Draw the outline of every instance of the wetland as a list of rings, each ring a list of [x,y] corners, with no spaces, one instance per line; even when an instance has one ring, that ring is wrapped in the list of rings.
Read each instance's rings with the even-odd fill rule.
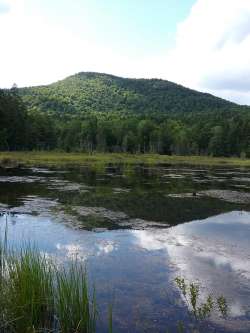
[[[249,332],[250,326],[250,168],[239,166],[176,165],[163,163],[156,165],[138,164],[128,165],[121,163],[107,163],[97,168],[91,168],[91,164],[52,166],[48,167],[26,166],[0,169],[0,224],[2,237],[7,225],[8,231],[8,241],[11,247],[17,249],[27,242],[34,243],[40,252],[63,265],[75,257],[86,266],[90,281],[95,285],[99,316],[96,332],[108,332],[107,316],[109,304],[113,303],[113,332],[167,332],[177,332],[176,323],[181,321],[188,325],[192,324],[184,301],[174,281],[179,275],[189,281],[195,281],[201,285],[200,296],[204,298],[211,293],[215,295],[224,295],[228,302],[229,312],[227,320],[212,316],[207,324],[211,331],[222,332]]]

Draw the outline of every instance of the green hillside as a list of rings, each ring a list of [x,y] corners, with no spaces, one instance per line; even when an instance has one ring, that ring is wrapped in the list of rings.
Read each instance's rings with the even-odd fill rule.
[[[126,79],[105,74],[91,73],[80,73],[47,86],[43,86],[0,91],[0,118],[2,126],[0,130],[0,150],[60,150],[70,152],[90,152],[157,153],[171,155],[201,155],[250,157],[250,108],[246,106],[241,106],[210,95],[198,92],[164,80]]]
[[[86,72],[77,74],[69,77],[61,81],[45,86],[34,87],[19,89],[25,101],[29,108],[38,107],[39,110],[51,113],[64,113],[77,114],[85,112],[128,112],[137,114],[160,113],[168,114],[188,112],[205,112],[217,109],[233,109],[236,105],[232,103],[208,94],[198,92],[184,87],[168,81],[156,79],[128,79],[100,73],[90,73]]]

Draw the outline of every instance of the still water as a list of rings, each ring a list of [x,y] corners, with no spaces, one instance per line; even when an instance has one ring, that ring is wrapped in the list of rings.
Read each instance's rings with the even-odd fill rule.
[[[90,281],[95,284],[100,315],[98,333],[107,332],[108,304],[113,303],[114,332],[167,332],[176,332],[176,323],[180,320],[188,324],[191,320],[185,305],[173,280],[180,275],[188,281],[198,282],[202,287],[200,296],[202,300],[209,294],[226,296],[229,306],[229,317],[226,321],[213,316],[204,331],[219,332],[250,332],[250,169],[179,167],[164,165],[152,168],[143,166],[130,167],[109,165],[98,170],[92,170],[86,166],[76,168],[54,169],[35,168],[16,170],[0,170],[0,225],[2,234],[7,224],[9,242],[14,248],[27,243],[36,244],[40,251],[61,263],[65,263],[72,258],[76,258],[87,266]]]

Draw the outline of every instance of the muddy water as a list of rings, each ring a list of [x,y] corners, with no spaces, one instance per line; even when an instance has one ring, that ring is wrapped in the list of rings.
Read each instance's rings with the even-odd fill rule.
[[[176,276],[183,276],[189,281],[197,281],[202,285],[201,298],[206,297],[210,292],[217,296],[223,294],[228,300],[230,311],[227,321],[213,317],[206,327],[206,331],[216,328],[217,332],[249,332],[250,328],[250,169],[209,168],[161,166],[152,168],[141,166],[128,169],[123,166],[110,166],[100,170],[91,170],[87,167],[68,169],[44,169],[40,168],[6,171],[0,171],[0,219],[1,233],[8,224],[8,236],[10,244],[17,247],[24,243],[31,242],[36,244],[40,251],[62,263],[76,257],[87,265],[90,278],[95,283],[100,313],[100,323],[97,332],[107,332],[107,309],[110,302],[114,302],[114,332],[159,332],[176,332],[176,323],[179,319],[189,325],[190,320],[185,306],[173,281]]]

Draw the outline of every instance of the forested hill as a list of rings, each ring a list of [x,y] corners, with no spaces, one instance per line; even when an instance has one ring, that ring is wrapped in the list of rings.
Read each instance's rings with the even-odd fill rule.
[[[210,95],[191,90],[170,82],[161,80],[131,79],[125,79],[105,74],[91,73],[79,73],[56,83],[46,86],[17,89],[15,86],[10,90],[0,90],[0,150],[50,150],[54,149],[66,151],[93,152],[97,151],[106,152],[153,153],[167,154],[231,156],[250,157],[250,108],[238,105]]]
[[[83,72],[46,86],[33,87],[20,89],[20,93],[29,109],[33,108],[53,114],[69,114],[74,115],[89,112],[101,112],[106,113],[111,112],[141,114],[163,113],[166,114],[207,112],[213,110],[226,110],[235,108],[237,105],[212,95],[195,91],[165,80],[153,79],[131,79],[118,77],[106,74],[86,72]]]

